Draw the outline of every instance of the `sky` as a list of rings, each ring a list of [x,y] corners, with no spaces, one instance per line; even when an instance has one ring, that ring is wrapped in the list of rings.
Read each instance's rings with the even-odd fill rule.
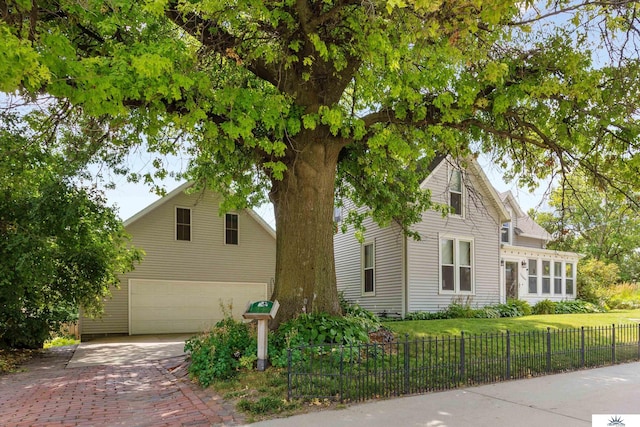
[[[128,183],[125,177],[113,177],[117,188],[104,190],[110,206],[116,206],[121,219],[126,220],[161,197],[151,192],[150,187],[142,183]],[[532,194],[526,189],[520,189],[513,183],[505,183],[500,170],[485,157],[481,156],[478,161],[492,184],[500,192],[510,190],[525,213],[530,209],[541,210],[547,209],[545,192],[548,186],[545,182]],[[253,209],[275,229],[275,223],[272,204],[267,204]],[[165,189],[168,193],[184,182],[168,179],[162,182]]]

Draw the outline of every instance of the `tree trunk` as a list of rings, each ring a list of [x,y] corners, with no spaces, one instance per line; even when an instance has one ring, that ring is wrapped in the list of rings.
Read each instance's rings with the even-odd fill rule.
[[[334,225],[333,221],[334,191],[337,161],[340,148],[332,145],[315,142],[305,146],[288,165],[283,180],[274,182],[270,196],[274,205],[277,233],[277,243],[275,285],[273,299],[279,300],[280,306],[276,319],[270,324],[274,330],[280,323],[288,320],[303,312],[325,312],[331,314],[340,314],[336,282],[333,243]]]

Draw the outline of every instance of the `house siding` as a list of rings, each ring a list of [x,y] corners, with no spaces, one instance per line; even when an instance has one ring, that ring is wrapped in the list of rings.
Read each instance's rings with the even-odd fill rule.
[[[132,238],[132,245],[147,252],[144,259],[132,272],[122,275],[120,289],[112,289],[112,298],[105,300],[105,315],[99,319],[81,318],[82,335],[129,333],[129,296],[128,279],[153,279],[212,282],[232,282],[271,283],[274,277],[275,255],[275,238],[246,211],[239,211],[239,245],[226,245],[224,239],[224,217],[220,217],[218,209],[221,198],[209,191],[190,194],[180,193],[125,227]],[[191,241],[176,241],[175,212],[176,207],[191,208]]]
[[[349,226],[345,234],[340,231],[334,235],[334,246],[337,284],[339,292],[343,292],[345,299],[377,314],[403,315],[403,246],[404,236],[399,226],[393,224],[387,227],[380,228],[368,217],[363,224],[366,228],[364,235],[364,243],[375,243],[375,295],[363,295],[362,261],[361,257],[362,245],[355,237],[353,227]],[[353,204],[349,204],[344,209],[353,208]]]
[[[468,303],[475,307],[499,302],[501,297],[499,256],[500,216],[497,210],[492,204],[479,177],[475,176],[470,170],[465,175],[465,213],[462,217],[450,215],[443,218],[439,212],[429,211],[423,213],[422,220],[412,228],[422,236],[420,241],[409,239],[407,244],[408,262],[408,311],[438,311],[444,309],[453,301]],[[472,295],[464,294],[456,295],[440,293],[440,239],[443,236],[474,240],[473,258],[475,290]],[[445,162],[434,170],[426,185],[431,191],[433,202],[446,204],[448,200],[448,181],[449,165]]]
[[[514,246],[532,248],[536,248],[540,249],[544,247],[545,242],[541,239],[531,238],[532,237],[515,236],[514,239]]]

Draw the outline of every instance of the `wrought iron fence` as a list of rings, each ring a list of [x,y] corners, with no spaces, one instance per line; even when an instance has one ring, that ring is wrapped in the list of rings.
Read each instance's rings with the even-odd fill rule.
[[[288,355],[288,398],[315,398],[342,401],[360,401],[375,398],[413,394],[536,376],[552,373],[613,364],[621,362],[640,359],[640,324],[602,327],[522,332],[511,332],[429,338],[414,340],[405,339],[387,343],[371,343],[351,346],[319,345],[290,348]]]

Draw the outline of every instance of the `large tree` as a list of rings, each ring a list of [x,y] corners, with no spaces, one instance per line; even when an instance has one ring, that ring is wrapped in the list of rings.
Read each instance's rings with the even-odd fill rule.
[[[437,154],[449,153],[459,158],[482,151],[492,153],[496,161],[529,185],[551,173],[582,168],[629,195],[638,172],[638,75],[636,2],[551,1],[547,4],[498,0],[381,0],[179,1],[173,0],[123,1],[16,1],[3,2],[0,51],[0,90],[52,95],[61,100],[60,106],[97,120],[89,130],[93,141],[124,148],[143,141],[162,154],[187,145],[193,158],[188,177],[227,195],[225,209],[258,203],[266,189],[275,208],[277,247],[275,297],[282,303],[277,322],[304,310],[338,313],[332,240],[334,198],[350,198],[382,225],[394,220],[406,230],[430,204],[428,194],[419,190],[422,167]]]
[[[0,347],[17,347],[40,348],[50,332],[58,330],[61,322],[77,319],[79,305],[89,314],[100,313],[103,298],[109,295],[110,287],[120,284],[117,274],[131,270],[135,261],[140,259],[141,252],[127,246],[128,240],[122,224],[113,209],[106,206],[106,201],[100,192],[93,188],[80,185],[76,180],[78,169],[83,163],[71,153],[66,153],[55,142],[38,139],[28,126],[17,124],[17,117],[1,114],[0,119]]]

